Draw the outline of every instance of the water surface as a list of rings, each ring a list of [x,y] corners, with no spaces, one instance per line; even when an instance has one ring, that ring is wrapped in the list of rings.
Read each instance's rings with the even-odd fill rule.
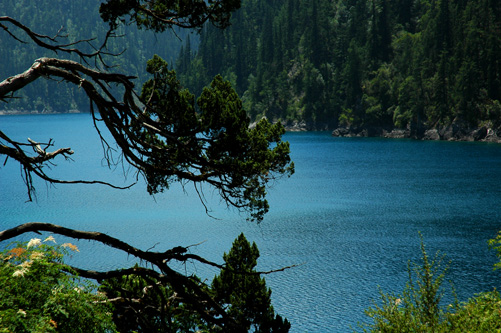
[[[37,181],[37,201],[29,203],[18,165],[12,161],[0,166],[0,229],[31,221],[50,222],[77,229],[105,232],[144,249],[164,250],[176,246],[203,243],[189,250],[221,263],[222,254],[230,249],[232,241],[243,231],[249,240],[256,242],[260,250],[259,269],[267,270],[300,263],[297,268],[266,276],[267,282],[272,289],[274,308],[292,322],[292,332],[344,332],[366,320],[363,311],[377,299],[379,286],[386,291],[401,291],[406,281],[407,260],[419,257],[419,231],[423,235],[430,255],[440,249],[451,262],[449,279],[453,280],[460,299],[465,300],[477,292],[499,287],[499,273],[491,270],[496,259],[485,243],[500,229],[501,179],[501,146],[496,144],[353,138],[333,138],[327,133],[287,133],[285,139],[290,141],[297,174],[275,184],[269,191],[270,212],[260,225],[250,224],[237,212],[226,209],[208,187],[206,192],[214,218],[208,217],[192,188],[175,186],[169,191],[154,198],[148,196],[141,180],[132,189],[120,191],[101,186],[75,185],[48,186]],[[75,151],[74,162],[57,161],[53,175],[60,178],[99,179],[123,186],[136,181],[133,174],[119,167],[112,170],[103,167],[102,150],[89,115],[16,116],[0,117],[0,129],[21,141],[29,137],[40,142],[54,138],[58,147],[71,146]],[[133,264],[133,259],[89,242],[79,242],[80,251],[71,258],[72,263],[86,268],[99,269],[116,268]],[[176,268],[212,279],[214,272],[197,262]]]

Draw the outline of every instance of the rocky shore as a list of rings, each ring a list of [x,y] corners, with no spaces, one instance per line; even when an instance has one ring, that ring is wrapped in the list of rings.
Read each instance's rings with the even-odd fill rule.
[[[0,110],[0,116],[7,115],[35,115],[60,114],[64,114],[68,113],[72,114],[79,113],[83,113],[79,110],[72,109],[67,111],[62,112],[43,110],[44,111],[32,110]]]
[[[447,126],[440,126],[433,128],[428,128],[423,125],[404,128],[368,127],[338,127],[332,131],[332,136],[337,137],[373,137],[396,138],[409,138],[419,140],[433,140],[456,141],[472,141],[501,143],[501,127],[495,128],[488,125],[476,128],[470,128],[460,124],[454,123]],[[326,130],[329,126],[312,126],[304,122],[293,121],[288,123],[283,123],[286,130],[291,132],[310,131]]]
[[[404,129],[376,127],[341,127],[337,128],[332,132],[332,136],[337,137],[374,137],[397,138],[409,138],[421,140],[433,140],[456,141],[471,141],[488,142],[501,143],[501,128],[492,128],[488,126],[484,126],[477,128],[467,128],[454,124],[448,126],[444,126],[428,129],[423,127],[417,128],[408,128]]]

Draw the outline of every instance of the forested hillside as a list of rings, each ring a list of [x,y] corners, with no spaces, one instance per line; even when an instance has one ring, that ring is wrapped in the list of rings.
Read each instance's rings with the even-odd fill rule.
[[[53,36],[60,35],[59,43],[64,44],[80,40],[97,39],[77,45],[88,53],[101,46],[105,38],[108,27],[99,16],[99,0],[1,0],[0,5],[0,16],[9,16],[20,21],[35,32]],[[159,54],[171,64],[177,55],[182,42],[175,34],[169,31],[161,34],[156,34],[150,31],[139,30],[134,26],[121,25],[115,35],[123,37],[109,38],[107,52],[114,54],[124,52],[121,57],[111,57],[104,58],[109,66],[117,66],[116,71],[139,76],[138,84],[145,81],[146,75],[146,61],[155,54]],[[85,111],[89,110],[88,99],[83,92],[76,89],[70,85],[49,80],[42,80],[28,86],[16,95],[17,99],[9,99],[7,103],[0,103],[0,110],[6,110],[66,112],[71,109]],[[42,49],[26,38],[21,31],[12,25],[4,24],[9,30],[0,29],[0,81],[12,75],[21,73],[28,69],[36,59],[45,56],[54,56],[53,52]],[[11,36],[8,32],[13,34],[28,43],[23,44]],[[179,31],[180,36],[185,36],[187,32]],[[69,58],[75,60],[80,60],[74,56]]]
[[[265,116],[273,120],[292,121],[304,121],[309,129],[320,129],[341,126],[391,128],[431,128],[453,124],[463,128],[472,128],[484,125],[497,129],[501,124],[501,2],[497,0],[376,0],[368,1],[346,0],[244,0],[241,9],[233,15],[233,25],[224,31],[207,26],[201,36],[199,51],[195,55],[189,45],[184,47],[177,62],[177,68],[183,83],[195,91],[199,91],[209,78],[219,73],[232,82],[243,97],[246,108],[253,118]]]

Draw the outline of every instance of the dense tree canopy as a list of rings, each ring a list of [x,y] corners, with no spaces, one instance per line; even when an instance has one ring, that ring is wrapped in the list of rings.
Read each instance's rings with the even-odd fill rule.
[[[93,53],[103,47],[101,54],[104,60],[120,72],[126,71],[128,75],[138,77],[137,82],[141,83],[147,80],[147,74],[144,63],[156,53],[172,64],[182,44],[182,39],[191,33],[184,29],[174,29],[160,33],[144,30],[139,30],[133,25],[120,24],[107,38],[108,25],[99,16],[100,1],[74,0],[41,0],[36,2],[28,0],[6,0],[0,2],[0,15],[15,19],[35,32],[54,38],[61,44],[73,43],[83,39],[83,41],[67,48],[75,48],[87,53]],[[57,80],[38,80],[17,93],[18,98],[8,100],[8,103],[0,103],[0,110],[30,112],[64,112],[73,111],[88,112],[89,102],[84,92],[71,86],[59,84]],[[23,72],[36,59],[42,57],[54,57],[54,52],[40,48],[37,44],[31,43],[12,22],[2,20],[0,31],[0,57],[5,60],[0,63],[0,72],[4,78]],[[79,57],[68,55],[67,60],[80,61]],[[9,32],[18,37],[19,41],[9,35]],[[120,53],[120,57],[113,57]]]
[[[310,1],[290,0],[278,2],[265,0],[253,1],[242,1],[242,9],[232,17],[232,26],[223,32],[208,26],[202,32],[199,51],[188,64],[186,54],[181,54],[177,64],[181,81],[197,92],[203,88],[198,82],[219,72],[233,83],[238,93],[243,95],[244,104],[254,119],[266,115],[269,119],[287,121],[304,121],[312,128],[319,129],[341,125],[394,127],[447,125],[454,123],[461,127],[478,126],[489,122],[493,129],[501,126],[501,34],[501,2],[489,0],[404,0],[338,1],[316,0]]]

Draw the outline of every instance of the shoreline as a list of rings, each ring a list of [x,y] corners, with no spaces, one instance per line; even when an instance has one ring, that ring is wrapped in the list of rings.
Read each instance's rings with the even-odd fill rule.
[[[298,122],[296,121],[291,124],[283,123],[284,127],[287,132],[330,131],[333,137],[378,137],[394,139],[406,139],[438,141],[484,142],[501,144],[501,128],[494,129],[488,126],[484,126],[476,128],[464,128],[454,124],[446,126],[440,126],[436,128],[428,128],[422,127],[416,128],[407,128],[403,129],[397,128],[371,127],[355,127],[345,126],[338,127],[333,130],[325,126],[323,129],[311,128],[304,121]],[[0,110],[0,116],[29,115],[79,114],[88,113],[76,109],[64,112],[50,111],[40,111],[34,110],[30,111],[20,110]]]
[[[87,112],[83,112],[79,110],[71,110],[63,112],[51,111],[43,111],[33,110],[29,111],[23,110],[0,110],[0,116],[22,115],[42,115],[63,114],[74,114],[89,113]]]
[[[474,128],[468,128],[457,124],[453,124],[446,126],[440,126],[433,128],[428,128],[424,126],[416,126],[404,128],[379,127],[375,126],[370,127],[360,126],[362,127],[342,126],[332,129],[332,127],[326,126],[318,128],[309,125],[304,121],[300,122],[295,121],[291,123],[283,123],[286,132],[330,131],[333,137],[377,137],[395,139],[407,139],[437,141],[485,142],[501,144],[501,127],[495,128],[487,125]]]
[[[379,127],[356,128],[348,127],[338,127],[332,131],[332,137],[378,137],[400,139],[410,139],[436,141],[451,141],[474,142],[485,142],[501,144],[501,128],[495,129],[487,126],[483,126],[476,128],[464,128],[454,124],[446,126],[441,126],[436,128],[402,129],[395,128],[390,129]]]

